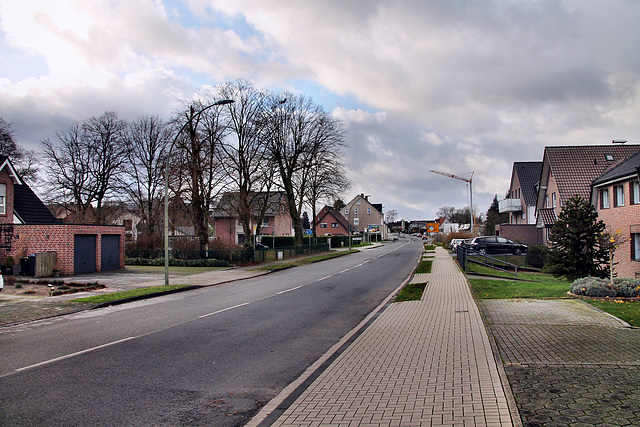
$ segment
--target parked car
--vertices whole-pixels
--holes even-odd
[[[527,245],[521,244],[500,236],[483,236],[465,240],[462,244],[463,245],[473,251],[475,251],[482,255],[488,254],[511,253],[515,255],[520,255],[527,252],[528,248]]]
[[[457,248],[457,246],[465,239],[452,239],[450,242],[450,249],[452,252],[456,252]]]

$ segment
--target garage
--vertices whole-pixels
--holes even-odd
[[[74,237],[74,274],[80,274],[96,272],[96,235],[82,234],[76,234]]]
[[[101,267],[102,271],[112,270],[116,270],[120,268],[120,235],[111,235],[103,234],[101,238]]]

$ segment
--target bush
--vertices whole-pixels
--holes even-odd
[[[635,279],[615,278],[612,286],[609,280],[595,277],[586,277],[574,281],[570,286],[570,290],[573,294],[594,297],[640,297],[640,279]]]
[[[538,268],[542,268],[546,265],[549,250],[546,246],[542,245],[533,245],[528,247],[526,258],[527,265]]]
[[[169,258],[169,266],[194,267],[228,267],[232,265],[227,260],[210,259],[181,259]],[[139,257],[137,258],[128,258],[124,261],[126,265],[151,266],[164,266],[164,258],[151,258],[153,259]]]

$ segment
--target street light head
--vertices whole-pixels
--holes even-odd
[[[233,103],[236,101],[229,99],[225,99],[223,100],[217,101],[217,102],[212,105],[223,105]]]

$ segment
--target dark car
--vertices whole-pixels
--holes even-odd
[[[520,255],[527,252],[528,248],[525,244],[518,243],[506,238],[498,236],[483,236],[474,238],[469,242],[468,240],[462,243],[462,245],[481,254],[481,255],[488,254],[511,253],[515,255]]]

